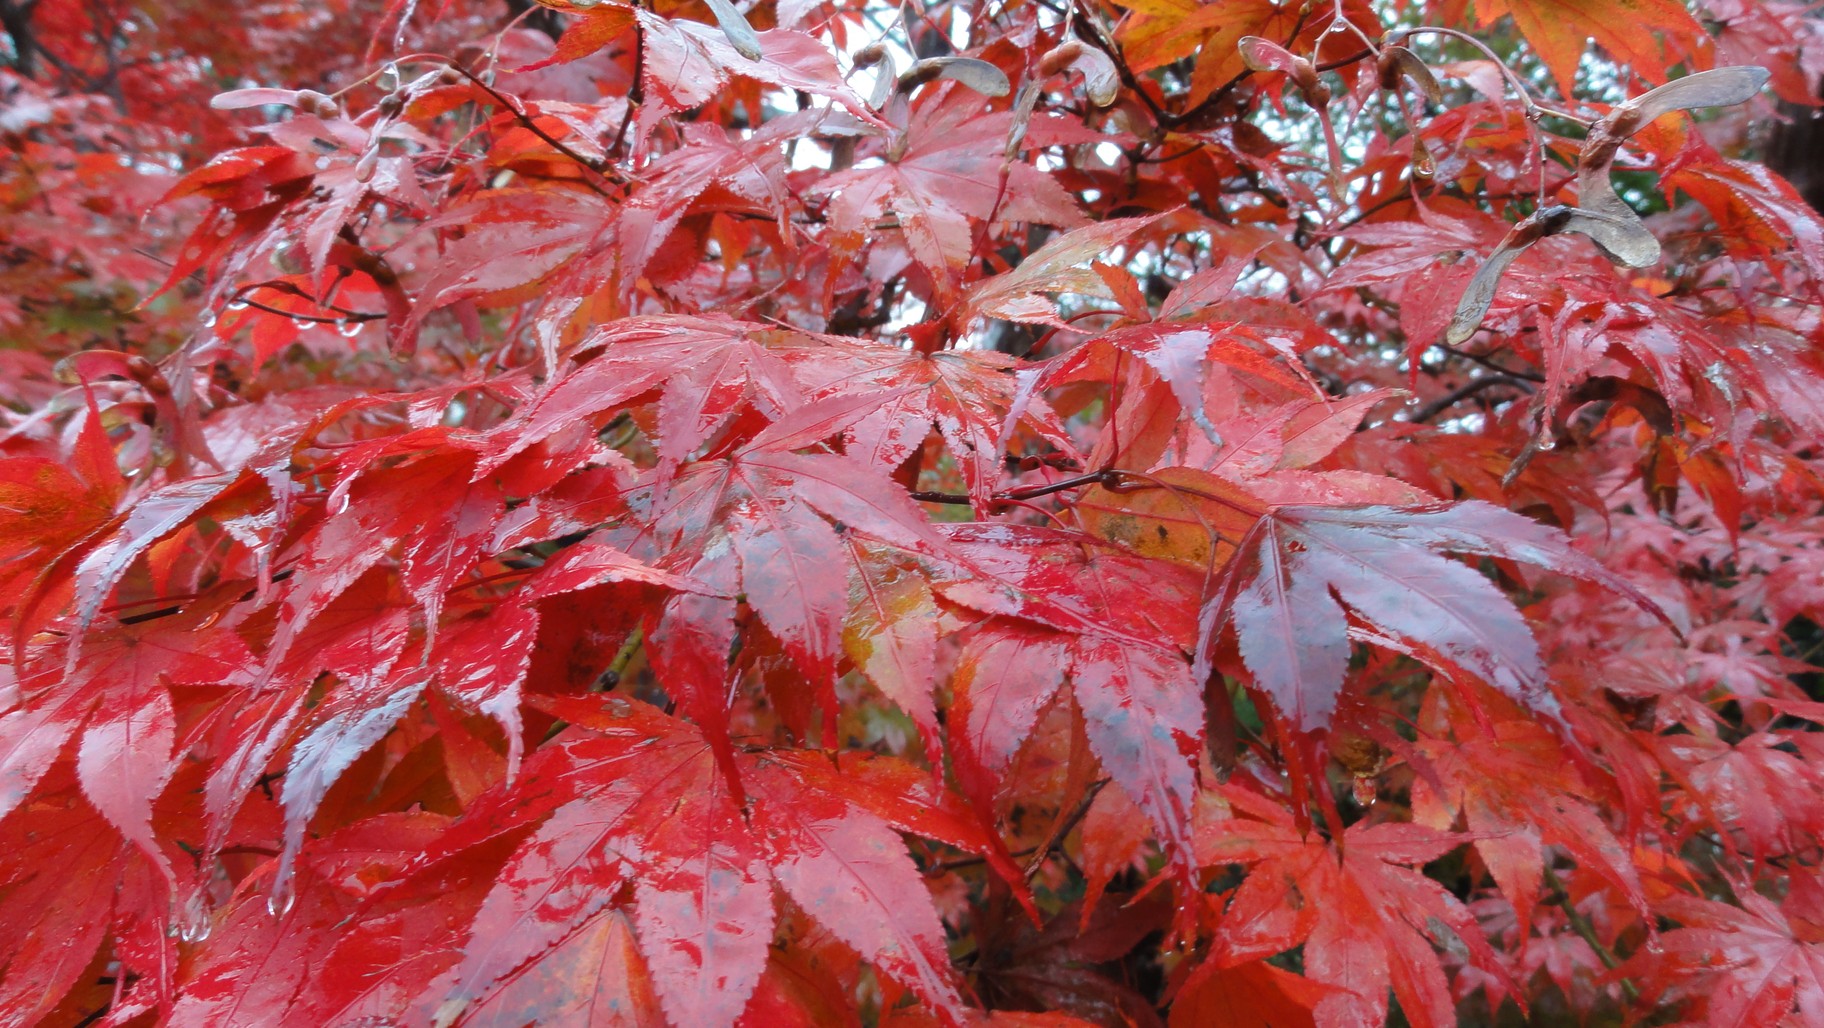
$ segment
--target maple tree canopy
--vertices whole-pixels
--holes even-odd
[[[1250,1026],[1501,1023],[1824,1025],[1824,221],[1758,156],[1817,110],[1824,22],[1799,0],[654,0],[0,1],[0,1023],[65,1025]]]

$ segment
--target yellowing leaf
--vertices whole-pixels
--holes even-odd
[[[1707,66],[1712,48],[1709,35],[1680,0],[1608,0],[1599,4],[1582,0],[1482,0],[1475,5],[1481,22],[1485,27],[1504,14],[1511,14],[1514,22],[1557,81],[1562,92],[1569,96],[1575,86],[1576,70],[1592,38],[1617,63],[1626,65],[1634,72],[1658,83],[1667,80],[1669,69],[1688,60]]]

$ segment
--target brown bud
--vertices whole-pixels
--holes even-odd
[[[1341,766],[1355,776],[1365,776],[1377,774],[1386,767],[1388,752],[1372,738],[1345,731],[1332,732],[1329,739],[1330,754]]]

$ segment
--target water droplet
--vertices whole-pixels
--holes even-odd
[[[1409,394],[1404,401],[1405,405],[1410,408],[1417,408],[1420,404],[1420,398],[1415,394]]]
[[[400,83],[400,75],[397,63],[389,61],[383,68],[379,76],[377,83],[379,89],[389,92],[396,90]]]
[[[199,315],[199,322],[205,328],[213,328],[217,322],[217,317],[214,309],[206,309]]]
[[[232,311],[237,311],[246,309],[250,306],[250,302],[244,298],[238,297],[226,304],[226,309]]]
[[[1556,447],[1556,440],[1554,435],[1549,430],[1540,436],[1536,448],[1541,451],[1553,451]]]
[[[130,168],[133,163],[133,157],[124,154],[117,157],[117,164],[123,168]]]
[[[275,881],[272,892],[267,896],[267,910],[274,918],[282,918],[292,909],[296,901],[296,893],[289,873],[282,873],[280,878]]]
[[[291,319],[294,327],[301,331],[312,328],[317,323],[309,319],[300,317]]]
[[[1375,804],[1377,797],[1377,779],[1371,776],[1361,776],[1354,778],[1352,792],[1356,803],[1364,809],[1370,808]]]
[[[335,499],[335,506],[334,513],[339,514],[344,512],[348,509],[349,503],[349,498],[347,492],[343,491],[336,494]]]
[[[356,336],[360,333],[361,327],[360,323],[346,319],[342,319],[337,322],[337,331],[339,335],[345,338],[352,338]]]
[[[199,943],[208,939],[212,931],[213,923],[203,887],[199,887],[192,892],[175,918],[175,936],[185,943]]]

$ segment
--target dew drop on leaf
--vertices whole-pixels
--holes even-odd
[[[190,895],[174,919],[174,930],[177,938],[186,943],[199,943],[207,940],[211,934],[213,923],[203,888],[198,886]]]
[[[350,320],[344,319],[338,321],[336,324],[338,334],[345,338],[352,338],[358,335],[360,331],[360,323]]]
[[[217,316],[213,309],[206,309],[200,314],[199,319],[200,324],[205,328],[213,328],[217,321]]]
[[[226,305],[226,309],[232,311],[246,310],[250,305],[250,302],[244,298],[237,297]]]
[[[377,85],[381,90],[389,92],[398,89],[400,82],[400,76],[397,64],[389,61],[383,68],[377,80]]]
[[[275,918],[282,918],[294,907],[296,899],[295,887],[289,874],[283,874],[275,883],[267,898],[266,904],[268,912]]]

